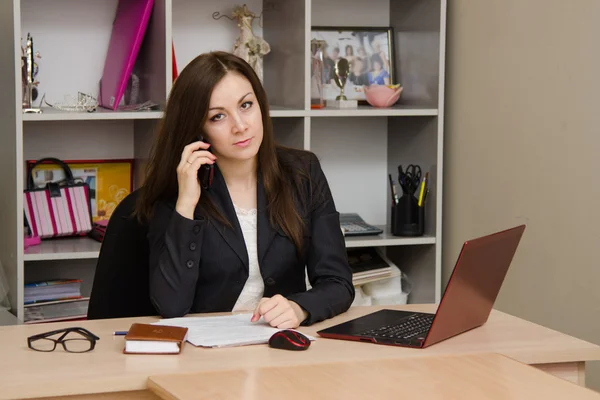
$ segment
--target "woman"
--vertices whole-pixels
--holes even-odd
[[[374,69],[368,73],[368,80],[370,85],[374,84],[379,85],[389,85],[390,83],[389,73],[383,68],[383,63],[381,57],[377,54],[373,54],[371,57],[372,64]]]
[[[138,217],[148,222],[150,252],[150,298],[162,317],[175,317],[190,313],[247,310],[253,312],[251,322],[262,318],[272,326],[283,329],[313,324],[346,311],[354,300],[354,289],[337,212],[325,177],[317,159],[313,153],[276,146],[265,92],[253,69],[242,59],[223,51],[201,55],[188,64],[174,83],[152,153],[137,209]],[[211,188],[202,190],[197,178],[200,167],[207,164],[214,167],[214,177]],[[312,288],[306,291],[305,266]]]

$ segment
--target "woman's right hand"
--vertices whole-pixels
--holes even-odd
[[[181,215],[189,219],[193,219],[194,211],[201,195],[201,188],[198,179],[198,171],[202,164],[214,164],[216,157],[212,153],[208,151],[210,144],[200,141],[196,141],[186,146],[183,151],[180,162],[177,168],[178,189],[178,197],[176,205],[176,211]]]

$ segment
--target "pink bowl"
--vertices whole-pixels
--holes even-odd
[[[375,107],[390,107],[395,104],[398,100],[403,89],[401,86],[395,89],[390,88],[384,85],[371,85],[369,86],[364,86],[363,88],[367,102],[371,105]]]

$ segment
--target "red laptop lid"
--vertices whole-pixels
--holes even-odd
[[[441,301],[431,328],[425,342],[424,347],[456,335],[484,324],[488,318],[525,229],[525,224],[510,229],[465,242]]]

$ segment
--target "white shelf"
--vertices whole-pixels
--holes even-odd
[[[388,108],[377,108],[367,105],[360,105],[356,108],[342,109],[329,107],[318,109],[310,110],[309,115],[313,117],[349,117],[402,116],[438,116],[438,108],[425,108],[418,106],[413,106],[399,105]]]
[[[427,235],[416,237],[403,237],[395,236],[391,234],[388,227],[384,226],[377,226],[385,231],[379,235],[367,236],[345,237],[346,246],[347,248],[366,247],[388,246],[411,245],[419,245],[436,244],[436,237]]]
[[[30,247],[25,250],[24,261],[63,260],[70,259],[93,259],[98,257],[101,245],[101,243],[89,238],[67,238],[61,239],[43,240],[40,245]],[[359,247],[382,246],[413,245],[435,244],[435,236],[407,237],[399,237],[391,235],[385,227],[380,227],[386,231],[383,234],[371,236],[347,237],[345,239],[347,248]]]
[[[24,261],[30,261],[59,260],[74,259],[90,259],[97,258],[99,254],[101,243],[89,238],[70,238],[46,240],[42,240],[41,244],[27,248],[24,253]]]
[[[307,111],[302,109],[295,109],[277,106],[269,105],[270,113],[270,117],[304,117],[308,115]]]
[[[76,121],[91,120],[95,121],[100,120],[143,120],[160,119],[163,115],[163,111],[116,111],[100,108],[93,112],[71,112],[59,110],[44,106],[42,114],[29,113],[23,114],[23,121],[31,122],[42,121]],[[300,109],[293,109],[275,106],[270,106],[270,113],[271,117],[302,117],[307,116],[307,111]]]
[[[58,110],[48,107],[44,107],[41,114],[29,113],[23,114],[23,121],[70,121],[93,120],[125,120],[148,119],[160,119],[163,115],[162,111],[114,111],[102,108],[98,108],[95,112],[71,112]]]

